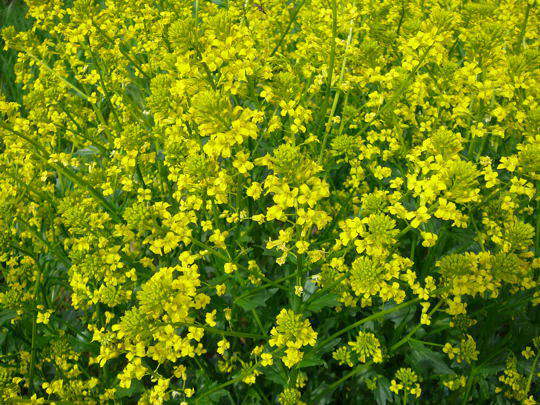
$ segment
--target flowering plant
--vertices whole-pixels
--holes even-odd
[[[538,13],[535,0],[430,1],[254,0],[28,0],[5,5],[0,106],[0,400],[5,401],[168,404],[252,403],[309,404],[346,403],[537,403],[540,336],[538,274],[540,247],[540,206],[537,191],[540,178]]]

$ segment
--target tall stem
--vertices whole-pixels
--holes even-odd
[[[40,286],[41,278],[41,271],[39,270],[37,271],[33,294],[36,308],[35,313],[33,319],[31,337],[31,358],[29,366],[29,388],[33,393],[34,389],[34,384],[33,384],[35,368],[36,358],[36,350],[37,328],[37,318],[38,314],[37,303],[37,298]]]
[[[351,330],[367,322],[378,319],[387,315],[394,312],[412,305],[420,301],[421,301],[420,297],[411,300],[395,306],[391,308],[384,310],[378,312],[362,319],[346,327],[335,333],[328,338],[321,342],[318,346],[323,347],[334,339]]]

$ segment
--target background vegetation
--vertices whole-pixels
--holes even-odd
[[[327,404],[340,403],[536,404],[539,389],[540,315],[538,310],[540,137],[538,18],[536,1],[508,0],[456,1],[282,0],[247,1],[14,0],[1,3],[0,106],[0,400],[4,402],[119,403]]]

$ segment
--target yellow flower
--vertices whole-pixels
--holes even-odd
[[[266,219],[269,221],[276,219],[280,221],[284,221],[286,220],[286,216],[282,209],[279,205],[275,205],[270,207],[267,211],[266,215]]]
[[[39,311],[37,314],[36,322],[39,323],[48,324],[50,319],[50,317],[53,311],[51,310],[50,310],[43,312]]]
[[[431,217],[426,206],[421,206],[415,211],[417,212],[410,212],[407,216],[408,219],[412,219],[411,224],[410,224],[413,228],[417,228],[423,223],[424,223],[430,219]]]
[[[230,274],[237,270],[238,268],[238,266],[236,264],[232,263],[225,263],[224,268],[224,270],[226,274]]]
[[[438,238],[439,237],[435,234],[427,232],[421,232],[421,235],[423,239],[422,246],[427,247],[431,247],[435,245]]]
[[[394,380],[391,380],[391,384],[389,388],[390,390],[391,391],[395,393],[395,394],[399,394],[399,391],[403,389],[403,385],[396,382],[398,381]]]
[[[303,356],[303,353],[299,350],[298,349],[293,347],[290,347],[285,350],[285,355],[282,359],[283,363],[289,368],[291,368],[302,360]]]
[[[257,200],[261,197],[262,189],[261,184],[257,182],[253,182],[249,187],[246,192],[247,195],[251,197],[255,200]]]
[[[216,290],[216,294],[219,296],[221,296],[225,294],[226,290],[226,285],[224,284],[219,284],[215,286]]]
[[[217,322],[215,321],[216,311],[216,310],[211,311],[213,312],[206,313],[205,317],[205,321],[208,325],[212,327],[216,326]]]
[[[365,363],[367,358],[371,358],[373,362],[378,363],[382,362],[382,352],[380,347],[380,343],[373,333],[360,331],[357,336],[355,341],[348,342],[348,344],[357,355],[360,362]]]
[[[302,254],[308,251],[309,247],[309,242],[305,241],[297,241],[295,244],[296,247],[298,251],[298,254]]]
[[[533,349],[529,346],[527,346],[522,352],[521,354],[527,359],[534,357],[535,353]]]
[[[271,353],[262,353],[261,356],[261,365],[264,366],[269,366],[273,364],[273,358]]]
[[[228,348],[230,348],[230,343],[225,339],[223,339],[218,342],[218,347],[217,351],[218,353],[223,355]]]

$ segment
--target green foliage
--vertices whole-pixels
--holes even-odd
[[[12,0],[0,7],[0,403],[252,404],[534,404],[539,398],[540,321],[538,279],[540,263],[540,181],[538,7],[536,0],[428,1],[254,0]]]

